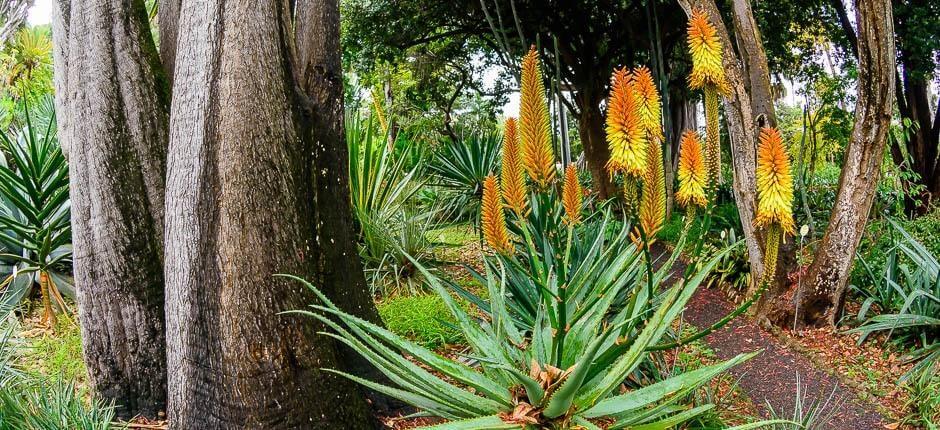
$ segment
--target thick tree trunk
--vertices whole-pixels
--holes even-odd
[[[333,344],[318,336],[312,319],[281,312],[304,308],[315,301],[313,295],[295,282],[273,276],[282,272],[316,279],[315,206],[325,212],[332,209],[328,200],[315,201],[310,142],[306,139],[308,123],[299,104],[303,98],[294,79],[293,36],[289,3],[230,0],[209,3],[187,2],[181,10],[171,124],[168,175],[166,249],[168,363],[170,367],[168,413],[173,429],[370,428],[372,420],[364,401],[351,383],[319,369],[340,367]]]
[[[845,152],[838,194],[826,232],[817,250],[806,277],[805,291],[800,300],[800,320],[812,324],[828,323],[835,324],[840,315],[847,283],[857,247],[867,221],[880,173],[894,101],[895,51],[891,2],[887,0],[858,0],[857,7],[859,66],[858,100],[855,110],[855,124],[851,140]]]
[[[317,266],[315,277],[311,281],[322,288],[340,308],[376,324],[383,325],[368,288],[356,246],[356,230],[353,219],[348,182],[348,149],[345,138],[344,92],[340,45],[339,10],[338,0],[298,0],[296,4],[296,22],[295,27],[298,58],[295,74],[298,83],[309,98],[309,103],[305,109],[312,120],[311,135],[313,157],[311,169],[315,195],[314,220],[315,229],[314,258]],[[373,380],[388,380],[385,376],[358,353],[342,345],[338,345],[344,368],[351,373]],[[389,409],[389,399],[368,391],[374,408]]]
[[[745,79],[747,79],[740,61],[735,56],[728,31],[722,23],[721,16],[713,0],[678,0],[681,7],[690,15],[693,8],[703,8],[715,24],[725,49],[723,51],[723,63],[727,80],[732,92],[723,99],[728,129],[731,140],[733,183],[733,192],[740,216],[751,268],[752,279],[760,279],[763,273],[763,260],[760,241],[753,223],[756,207],[756,145],[759,129],[755,121],[750,96],[746,89]]]
[[[85,360],[91,385],[102,396],[117,403],[121,416],[140,414],[154,416],[165,408],[166,392],[162,250],[164,180],[168,131],[168,94],[150,34],[143,1],[99,1],[73,0],[69,6],[64,0],[54,7],[56,103],[61,123],[60,138],[69,152],[75,278]]]

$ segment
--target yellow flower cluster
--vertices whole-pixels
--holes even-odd
[[[664,137],[662,127],[661,98],[652,77],[650,70],[646,66],[642,66],[635,69],[633,75],[633,79],[639,102],[639,115],[642,126],[649,136],[650,141],[662,141]]]
[[[522,163],[527,173],[540,188],[547,188],[554,179],[555,175],[554,155],[550,135],[549,116],[538,56],[534,45],[522,60],[519,128],[521,137]]]
[[[716,29],[709,20],[707,14],[704,10],[694,10],[688,26],[687,44],[691,54],[693,66],[691,73],[688,78],[690,89],[700,89],[710,86],[714,87],[721,93],[725,94],[729,91],[722,64],[722,52],[723,48]]]
[[[607,140],[611,154],[607,168],[612,173],[623,173],[634,178],[643,176],[647,166],[648,138],[640,113],[640,99],[634,86],[631,74],[625,67],[615,71],[612,78],[606,123]]]
[[[485,178],[483,185],[483,193],[481,207],[481,221],[484,238],[487,244],[498,253],[505,255],[512,255],[514,248],[510,240],[505,218],[499,187],[495,176],[490,175]]]
[[[565,213],[565,223],[570,226],[577,225],[581,220],[581,210],[583,202],[583,192],[577,176],[577,167],[572,163],[567,166],[565,170],[564,179],[562,190],[562,202]]]
[[[790,161],[779,132],[776,128],[763,128],[760,133],[757,158],[756,177],[758,197],[758,204],[755,225],[759,227],[779,226],[785,234],[794,234],[794,222],[792,214],[793,184],[792,174],[790,168]]]
[[[708,201],[706,195],[707,177],[701,140],[697,132],[688,130],[683,135],[680,144],[678,171],[678,189],[675,196],[677,202],[680,206],[687,207],[691,205],[705,207]]]
[[[656,235],[662,227],[666,214],[666,197],[662,148],[658,142],[650,142],[648,149],[648,167],[643,179],[643,185],[638,213],[638,221],[646,238],[647,244],[653,244]]]
[[[500,179],[500,184],[507,207],[514,211],[517,215],[521,216],[526,212],[528,205],[528,191],[526,185],[525,173],[520,156],[520,145],[517,130],[517,123],[515,118],[508,118],[505,122],[502,151],[502,169]]]

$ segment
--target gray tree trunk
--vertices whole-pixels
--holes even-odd
[[[368,428],[372,425],[367,406],[350,382],[319,370],[340,367],[334,345],[315,334],[318,327],[310,318],[282,313],[315,303],[313,295],[295,282],[273,276],[282,272],[315,279],[318,264],[314,207],[327,212],[338,203],[325,198],[315,201],[309,134],[296,81],[291,9],[288,1],[225,0],[211,3],[186,2],[180,12],[168,167],[166,249],[168,363],[170,367],[168,411],[171,427],[181,429]],[[334,178],[344,175],[342,167],[333,166]]]
[[[85,361],[91,386],[104,398],[115,401],[120,415],[154,415],[165,408],[166,390],[162,249],[164,179],[168,133],[168,94],[150,34],[143,1],[107,0],[62,0],[54,6],[54,19],[56,104],[60,123],[60,138],[69,155],[75,278]]]
[[[856,19],[858,26],[859,79],[858,94],[852,138],[846,150],[835,204],[825,233],[806,276],[805,292],[801,298],[800,319],[809,324],[836,323],[841,313],[846,288],[856,250],[863,233],[877,188],[894,103],[895,69],[896,57],[891,0],[857,0]]]
[[[176,51],[178,35],[179,14],[182,0],[158,0],[157,15],[158,13],[159,46],[160,57],[169,80],[172,84],[172,79],[175,67]]]

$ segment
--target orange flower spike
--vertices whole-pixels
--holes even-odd
[[[679,186],[675,196],[678,204],[684,207],[691,205],[705,207],[708,201],[706,196],[707,182],[707,173],[705,165],[702,144],[698,133],[689,130],[684,132],[680,144],[678,171],[678,178]]]
[[[495,176],[491,175],[485,178],[483,185],[483,193],[481,207],[481,221],[484,238],[488,245],[497,252],[504,255],[512,255],[514,248],[509,237],[499,188]]]
[[[701,9],[694,10],[689,21],[687,41],[693,64],[692,71],[688,78],[689,88],[694,89],[701,89],[707,86],[712,86],[725,95],[729,90],[722,63],[722,55],[723,47],[716,28],[709,20],[707,13]]]
[[[634,177],[641,177],[646,170],[648,141],[639,112],[640,106],[639,99],[630,75],[624,67],[613,73],[606,122],[607,140],[611,153],[607,168],[612,172],[621,172]]]
[[[634,82],[639,100],[639,112],[642,125],[646,131],[650,140],[657,141],[662,141],[663,139],[661,104],[661,98],[650,71],[647,67],[642,66],[634,70]]]
[[[500,184],[507,206],[521,217],[526,212],[528,203],[528,192],[526,184],[525,174],[521,159],[519,137],[517,131],[517,123],[515,118],[508,118],[505,123],[502,152],[502,168],[500,180]]]
[[[555,174],[554,154],[550,137],[549,117],[544,86],[537,53],[533,45],[522,60],[519,130],[521,139],[522,157],[522,163],[527,173],[536,183],[540,188],[545,189],[554,180]]]
[[[638,213],[638,220],[649,244],[653,244],[656,235],[662,227],[666,213],[666,199],[663,158],[660,143],[651,142],[648,146],[648,167],[643,179],[643,184]]]
[[[565,223],[570,226],[577,225],[581,220],[581,211],[583,200],[583,192],[577,176],[577,167],[572,163],[567,166],[565,170],[563,187],[562,188],[562,201],[565,214]]]
[[[776,128],[763,128],[760,133],[758,151],[756,177],[758,196],[758,206],[754,224],[759,227],[766,227],[776,224],[787,234],[793,234],[795,230],[792,212],[793,190],[793,181],[789,157],[784,146],[780,133]]]

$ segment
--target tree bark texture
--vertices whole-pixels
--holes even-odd
[[[858,94],[852,138],[845,152],[844,163],[835,204],[824,236],[817,248],[815,256],[806,276],[805,290],[800,301],[800,319],[809,324],[835,323],[839,317],[849,276],[856,250],[863,232],[875,194],[888,135],[894,99],[895,61],[896,57],[891,4],[890,0],[858,0],[856,9],[859,32],[858,37],[859,67]]]
[[[85,361],[91,386],[105,399],[114,400],[122,417],[138,414],[154,416],[165,408],[166,390],[162,249],[164,180],[168,131],[168,93],[147,22],[143,1],[109,0],[73,0],[54,4],[54,20],[56,105],[61,125],[60,138],[69,155],[74,254],[73,261]]]
[[[579,133],[583,147],[588,169],[592,175],[594,191],[602,199],[616,196],[617,192],[610,179],[606,166],[610,156],[610,151],[606,139],[606,134],[604,126],[604,116],[600,108],[600,103],[603,98],[604,85],[599,88],[580,87],[576,97],[579,107]]]
[[[319,369],[340,367],[333,343],[314,334],[318,327],[311,318],[281,313],[315,303],[312,293],[297,283],[273,276],[282,272],[312,278],[317,269],[313,205],[330,211],[329,201],[314,201],[309,143],[306,138],[308,123],[300,106],[304,97],[293,75],[295,67],[291,9],[288,1],[227,0],[215,2],[186,2],[181,8],[171,124],[168,175],[166,249],[168,363],[170,367],[168,411],[172,429],[371,428],[371,416],[353,384]],[[332,166],[338,177],[343,168]]]
[[[751,98],[746,88],[744,68],[732,49],[731,39],[727,30],[722,23],[721,16],[713,0],[679,0],[680,5],[690,16],[693,9],[704,9],[718,30],[718,34],[725,48],[723,52],[723,63],[725,67],[725,75],[732,92],[723,98],[728,130],[730,136],[733,173],[732,186],[741,221],[750,263],[752,279],[760,279],[763,273],[763,260],[760,241],[753,223],[756,207],[756,145],[759,129],[756,124],[751,103]]]
[[[313,206],[315,232],[313,246],[316,270],[311,282],[319,286],[341,309],[378,325],[383,325],[370,293],[356,246],[357,233],[349,197],[348,172],[348,148],[345,137],[344,91],[340,44],[339,5],[337,0],[298,0],[296,4],[295,29],[298,59],[295,74],[298,83],[308,98],[303,112],[311,119],[310,136],[312,155],[311,173],[314,186]],[[387,377],[359,354],[344,345],[337,344],[344,367],[352,373],[373,380],[387,381]],[[386,409],[390,407],[386,398],[367,391],[374,407]]]
[[[176,51],[178,35],[179,16],[182,0],[159,0],[158,7],[157,6],[159,37],[159,49],[160,57],[169,80],[172,84],[173,73],[175,68]]]

